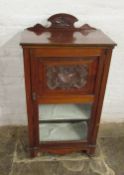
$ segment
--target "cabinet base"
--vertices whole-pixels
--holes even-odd
[[[38,148],[34,147],[29,149],[29,152],[30,158],[33,158],[37,156],[38,154],[38,153],[42,152],[43,153],[56,154],[61,155],[70,154],[74,152],[81,152],[85,154],[85,153],[89,156],[91,156],[89,157],[95,156],[95,150],[96,146],[94,145],[89,145],[91,146],[83,147],[84,148],[76,147],[67,147],[69,148],[65,147],[67,148],[63,147],[64,148],[60,147],[61,148],[57,147],[52,148],[50,147],[42,147],[42,146]]]

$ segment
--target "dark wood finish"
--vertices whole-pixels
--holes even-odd
[[[89,48],[79,47],[77,49],[76,45],[75,47],[51,47],[53,46],[49,47],[41,47],[40,50],[37,46],[36,49],[35,48],[34,50],[35,46],[34,44],[34,48],[30,50],[30,54],[34,57],[39,58],[44,57],[48,59],[48,57],[54,59],[57,57],[61,58],[62,57],[72,57],[71,59],[75,59],[74,57],[89,57],[99,56],[102,54],[102,50],[101,48],[97,48],[87,47]]]
[[[85,24],[78,28],[74,27],[74,23],[77,21],[79,21],[74,16],[66,14],[57,14],[52,16],[47,20],[51,22],[51,26],[50,27],[46,27],[40,24],[36,24],[36,25],[25,30],[22,34],[21,46],[22,45],[24,46],[22,47],[27,47],[31,48],[31,45],[34,49],[34,47],[45,46],[64,46],[72,46],[72,48],[75,44],[75,47],[83,46],[84,47],[90,46],[95,47],[103,47],[107,46],[111,47],[116,45],[113,41],[100,30],[94,28],[89,26],[88,24]]]
[[[63,36],[64,38],[65,40],[65,28],[68,35],[66,35],[66,40],[68,36],[69,41],[70,40],[72,40],[73,36],[73,32],[77,31],[78,32],[79,32],[84,35],[88,35],[91,32],[95,30],[96,30],[96,29],[92,27],[87,24],[85,24],[78,28],[74,27],[74,23],[78,21],[79,20],[75,17],[74,16],[62,13],[63,14],[57,14],[52,16],[47,20],[52,23],[50,27],[46,27],[40,24],[37,24],[32,27],[27,28],[27,30],[34,32],[36,35],[40,35],[44,32],[51,32],[52,34],[51,39],[50,37],[51,41],[54,41],[56,37],[58,38],[58,42],[59,40],[60,42]],[[61,31],[61,35],[57,36],[60,33],[57,33],[57,35],[56,34],[57,31],[54,30],[58,29],[64,29],[64,32],[62,32],[62,30]],[[60,40],[59,38],[60,36],[61,38]]]
[[[37,96],[37,99],[36,100],[38,104],[53,104],[51,103],[56,104],[60,104],[67,103],[65,104],[70,103],[88,103],[92,102],[90,103],[94,102],[94,95],[80,95],[78,94],[69,96],[69,99],[66,93],[64,97],[62,94],[61,96],[55,95],[57,96],[53,95],[55,96]],[[65,97],[66,95],[66,99]]]
[[[36,58],[32,56],[32,70],[35,70],[36,74],[35,78],[37,82],[37,93],[38,97],[41,96],[45,96],[49,98],[50,96],[55,94],[56,97],[57,93],[60,96],[68,94],[68,96],[74,94],[78,94],[82,95],[93,94],[95,83],[95,79],[98,67],[98,63],[99,57],[75,58],[59,58],[59,54],[56,59],[52,58],[40,58],[36,59]],[[59,78],[63,78],[62,75],[63,68],[67,75],[70,70],[71,75],[71,77],[73,72],[73,76],[69,81],[69,76],[68,79],[69,82],[64,82]]]
[[[87,85],[88,77],[88,71],[89,73],[88,67],[85,63],[85,65],[68,65],[64,64],[66,65],[59,65],[61,66],[56,65],[50,66],[46,66],[46,85],[48,89],[53,90],[57,89],[61,90],[65,90],[66,91],[72,89],[80,89]]]
[[[89,148],[87,145],[87,141],[77,141],[79,142],[74,141],[66,142],[68,141],[64,142],[65,141],[61,142],[46,142],[48,143],[42,142],[40,147],[38,151],[37,149],[37,153],[40,149],[42,152],[54,153],[57,154],[62,154],[60,155],[70,153],[78,151],[81,151],[82,150],[82,146],[86,152],[87,150],[88,152]]]
[[[31,156],[32,157],[36,156],[39,151],[52,153],[63,154],[78,151],[86,151],[89,155],[94,154],[96,145],[96,142],[100,119],[105,90],[108,74],[112,51],[112,50],[116,44],[101,31],[86,24],[78,28],[74,27],[74,23],[79,20],[73,16],[66,14],[58,14],[50,17],[48,20],[52,24],[48,28],[40,24],[36,24],[35,26],[29,28],[22,33],[22,39],[21,44],[23,48],[24,56],[25,83],[26,87],[27,110],[28,114],[29,142],[29,148]],[[86,140],[72,141],[54,141],[40,142],[39,137],[39,122],[38,105],[41,104],[60,104],[63,103],[92,103],[91,119],[87,120],[88,126],[88,136]],[[72,123],[77,122],[76,118],[71,121]],[[53,123],[53,119],[48,122]],[[68,119],[66,122],[70,122]],[[48,121],[42,121],[47,123]],[[58,120],[55,121],[57,124]],[[65,121],[58,121],[61,122],[65,122]]]
[[[29,142],[30,146],[29,144],[30,153],[31,157],[34,157],[35,156],[35,152],[33,148],[34,148],[34,144],[36,148],[38,146],[37,144],[38,138],[36,137],[36,133],[38,133],[36,128],[37,118],[37,114],[35,110],[35,108],[36,108],[33,100],[32,99],[32,94],[31,77],[31,73],[30,58],[29,49],[25,49],[23,50],[24,56],[24,63],[25,79],[26,95],[27,105],[28,121],[29,137]]]
[[[74,26],[74,24],[77,20],[78,22],[77,18],[71,15],[62,13],[60,14],[56,14],[52,16],[49,18],[48,19],[49,22],[50,20],[51,24],[50,28],[54,28],[52,29],[57,28],[67,28],[65,29],[69,28],[68,29],[72,28],[76,28]]]

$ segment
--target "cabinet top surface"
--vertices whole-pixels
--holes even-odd
[[[40,24],[36,24],[36,25],[27,29],[22,32],[21,37],[21,45],[24,46],[50,46],[92,46],[97,47],[104,46],[108,46],[112,47],[116,45],[117,44],[113,41],[106,35],[100,30],[96,29],[92,27],[87,24],[85,24],[82,26],[78,28],[74,26],[74,24],[77,20],[78,21],[74,16],[66,14],[58,14],[50,17],[48,20],[51,24],[51,26],[50,27],[46,27]]]

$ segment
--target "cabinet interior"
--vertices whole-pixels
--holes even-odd
[[[88,122],[91,116],[91,114],[92,104],[90,103],[88,104],[43,104],[39,105],[39,138],[40,142],[45,141],[59,141],[78,140],[85,140],[87,139],[88,129]]]

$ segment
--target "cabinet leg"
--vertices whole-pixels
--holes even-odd
[[[95,147],[90,147],[87,151],[88,156],[92,157],[95,156]]]
[[[34,149],[32,148],[30,148],[29,151],[29,157],[32,158],[36,157],[36,153]]]
[[[34,158],[35,156],[35,152],[34,151],[30,151],[30,158]]]

